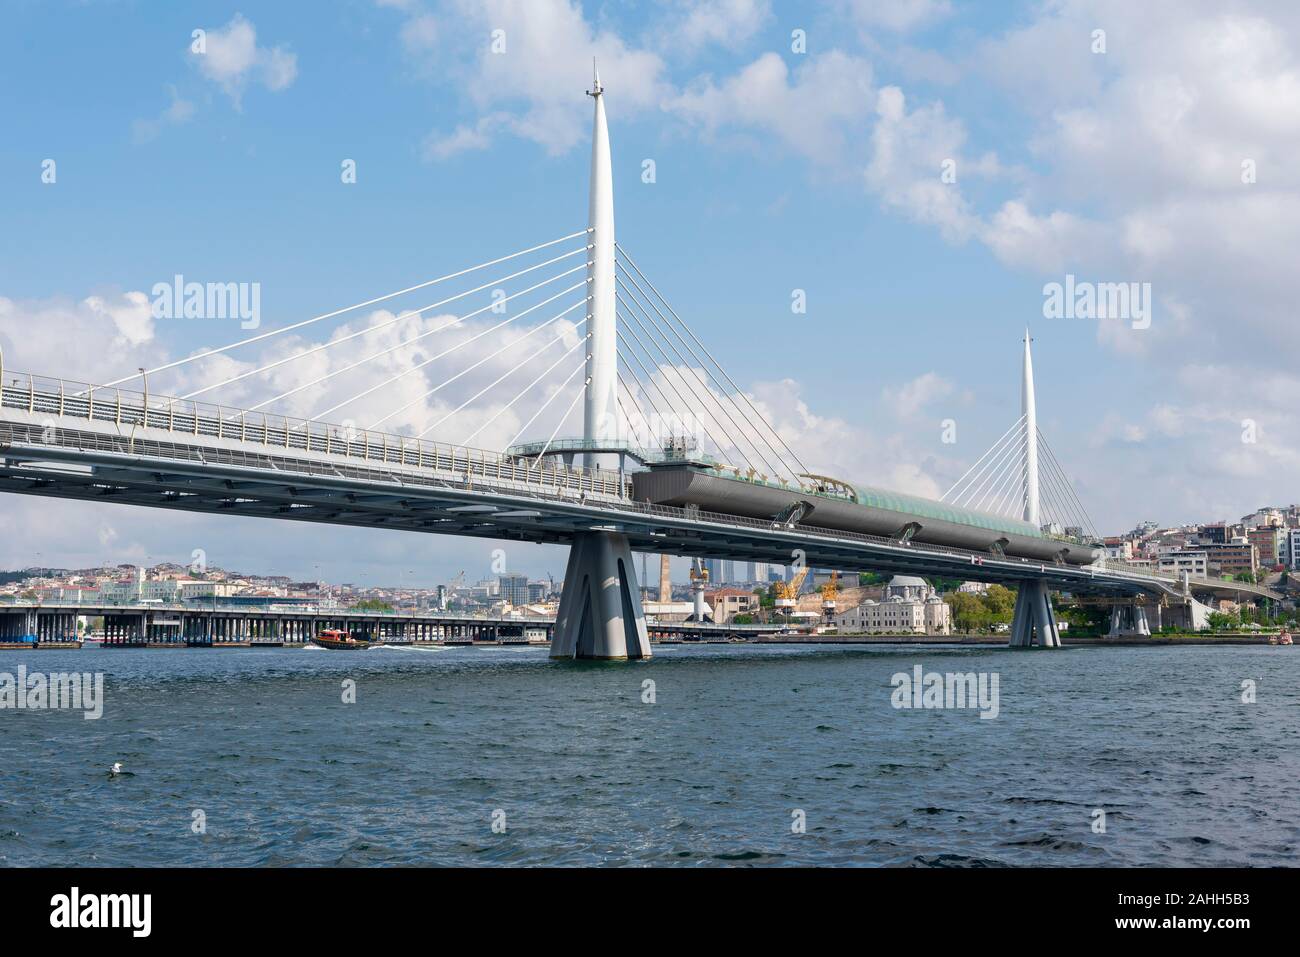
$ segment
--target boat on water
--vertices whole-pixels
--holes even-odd
[[[1290,633],[1286,631],[1282,631],[1277,637],[1277,643],[1280,645],[1293,645],[1293,641]]]
[[[334,629],[322,630],[311,642],[320,647],[332,650],[363,650],[371,647],[371,642],[355,638],[345,631]]]

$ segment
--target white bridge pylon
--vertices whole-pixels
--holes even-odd
[[[1024,521],[1035,533],[1097,540],[1096,531],[1064,471],[1038,426],[1030,334],[1026,329],[1023,343],[1021,416],[940,499],[946,503]],[[1018,589],[1010,638],[1011,647],[1060,647],[1060,634],[1045,581],[1023,582]]]
[[[551,658],[614,660],[650,658],[651,651],[633,559],[627,537],[615,531],[589,531],[576,534],[571,545],[551,647]],[[604,99],[598,71],[593,62],[593,86],[589,93],[594,102],[589,212],[592,250],[588,268],[590,304],[588,323],[590,342],[585,389],[583,437],[587,467],[617,467],[617,454],[597,448],[612,449],[619,438],[617,424],[617,354],[615,246],[612,169]]]
[[[1010,647],[1027,648],[1036,644],[1049,648],[1061,647],[1060,636],[1046,583],[1042,581],[1024,583],[1018,590],[1013,616]],[[1027,329],[1024,340],[1022,383],[1022,419],[1024,423],[1023,519],[1036,527],[1040,526],[1039,477],[1038,447],[1039,443],[1030,338]]]

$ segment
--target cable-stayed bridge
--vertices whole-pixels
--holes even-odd
[[[1106,561],[1072,485],[1037,427],[1029,338],[1023,347],[1023,415],[939,502],[814,475],[615,239],[611,166],[603,91],[596,76],[589,224],[583,229],[371,299],[98,384],[12,371],[0,360],[0,490],[31,495],[572,546],[552,648],[555,657],[638,658],[651,655],[631,551],[940,576],[1011,584],[1019,588],[1011,644],[1059,646],[1050,590],[1123,599],[1128,628],[1148,632],[1147,611],[1168,607],[1192,621],[1201,607],[1194,596],[1280,596],[1258,585],[1163,575]],[[338,325],[323,343],[302,337],[361,309],[373,309],[360,328]],[[262,364],[240,362],[231,355],[260,344]],[[409,299],[432,303],[390,311]],[[569,425],[581,403],[581,429]]]

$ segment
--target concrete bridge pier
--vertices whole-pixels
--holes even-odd
[[[1204,630],[1209,627],[1209,615],[1213,609],[1189,596],[1180,601],[1172,601],[1167,610],[1168,624],[1176,628],[1195,631]]]
[[[1118,605],[1113,607],[1111,617],[1111,626],[1106,637],[1150,637],[1152,632],[1145,605],[1136,604]]]
[[[614,660],[650,658],[651,652],[632,555],[626,535],[601,531],[576,534],[569,556],[550,652],[551,658]]]
[[[1028,648],[1036,644],[1041,647],[1054,648],[1061,646],[1059,632],[1051,604],[1047,583],[1043,581],[1022,583],[1018,590],[1010,636],[1009,647]]]

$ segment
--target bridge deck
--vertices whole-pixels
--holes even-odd
[[[622,473],[581,468],[533,468],[497,454],[397,436],[230,409],[139,393],[27,376],[0,389],[0,491],[188,510],[546,543],[567,543],[579,531],[606,529],[626,533],[634,550],[790,564],[801,556],[811,566],[930,575],[1006,583],[1045,579],[1052,588],[1087,594],[1181,595],[1177,579],[1127,567],[1054,565],[949,547],[904,543],[863,533],[785,526],[749,518],[632,501],[631,484]],[[1191,586],[1198,594],[1281,597],[1267,588],[1243,583],[1194,579]]]

